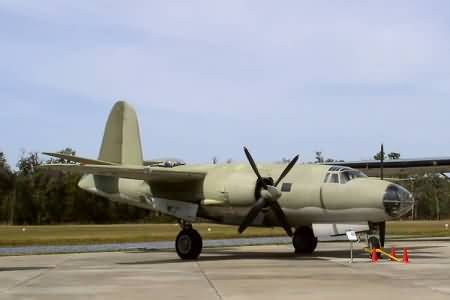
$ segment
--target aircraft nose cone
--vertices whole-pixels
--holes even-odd
[[[407,190],[401,186],[396,184],[390,184],[386,189],[383,199],[383,203],[386,213],[390,216],[395,218],[403,215],[407,213],[412,207],[414,200],[413,195]]]

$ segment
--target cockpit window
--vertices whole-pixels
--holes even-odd
[[[356,170],[345,170],[340,172],[340,183],[343,184],[344,184],[356,178],[367,177],[365,174],[360,171]]]
[[[333,183],[339,183],[339,178],[337,173],[333,173],[335,174],[331,174],[330,181],[328,182]]]
[[[324,179],[324,183],[337,183],[344,184],[356,178],[367,177],[363,172],[356,170],[344,167],[340,167],[334,166],[330,168]]]

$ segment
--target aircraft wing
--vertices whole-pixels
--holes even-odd
[[[183,182],[195,180],[200,180],[204,178],[207,172],[193,171],[185,169],[181,170],[174,168],[161,168],[155,167],[135,166],[113,165],[107,165],[87,164],[83,165],[73,164],[46,164],[39,167],[43,169],[63,171],[82,174],[90,174],[104,176],[108,176],[132,179],[148,181],[149,183],[166,182]]]
[[[450,173],[450,157],[444,157],[442,158],[434,158],[412,159],[385,160],[383,164],[384,176],[400,176],[404,175],[408,176],[425,174],[430,173]],[[326,165],[337,165],[350,167],[361,171],[371,177],[376,177],[380,176],[381,161],[371,161],[338,162],[330,163],[326,163]]]
[[[56,157],[57,158],[66,160],[83,164],[87,164],[106,165],[115,165],[114,163],[98,160],[81,157],[67,154],[59,153],[45,152],[41,153],[48,156]]]

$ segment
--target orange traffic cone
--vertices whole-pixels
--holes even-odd
[[[394,258],[390,258],[390,261],[395,261],[394,257],[395,258],[397,258],[396,252],[396,248],[394,247],[392,247],[391,252],[391,256]]]
[[[403,262],[404,264],[408,264],[409,263],[409,259],[408,250],[407,248],[404,248],[403,253]]]
[[[378,259],[378,255],[376,249],[377,248],[372,248],[371,259],[372,259],[372,263],[377,263]]]

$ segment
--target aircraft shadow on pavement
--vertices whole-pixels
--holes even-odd
[[[26,271],[43,270],[49,270],[54,268],[52,267],[0,267],[0,272],[4,272],[21,271]]]
[[[258,260],[262,259],[275,260],[316,261],[328,261],[332,259],[348,259],[350,255],[349,250],[321,250],[316,252],[311,255],[306,255],[296,254],[292,252],[272,252],[250,251],[238,251],[234,248],[218,249],[211,248],[205,250],[197,261],[199,262],[216,261],[239,260],[243,259],[248,260]],[[417,246],[408,248],[411,259],[420,259],[443,258],[443,256],[435,255],[436,253],[431,251],[427,251],[427,249],[446,247],[444,246]],[[171,258],[149,260],[126,262],[120,262],[119,265],[137,265],[141,264],[146,265],[172,263],[178,263],[193,262],[190,260],[182,260],[177,257]],[[353,258],[367,258],[369,261],[369,254],[361,249],[355,249],[353,253]],[[164,253],[174,253],[174,251],[165,250],[151,251],[140,249],[142,250],[130,252],[131,253],[141,253],[145,252]],[[398,256],[401,257],[401,252],[399,248],[397,251]]]
[[[289,260],[323,260],[322,258],[309,256],[298,255],[292,252],[271,252],[241,251],[237,252],[235,248],[225,249],[218,249],[210,248],[203,251],[197,262],[217,261],[238,260],[242,259],[251,260],[266,259]],[[127,265],[148,264],[177,263],[185,263],[192,262],[192,260],[182,260],[176,256],[177,257],[171,258],[150,260],[118,263],[119,264]],[[160,251],[152,251],[150,252],[171,253],[175,253],[175,251],[169,250],[162,250]],[[148,252],[146,251],[138,251],[141,252]]]

